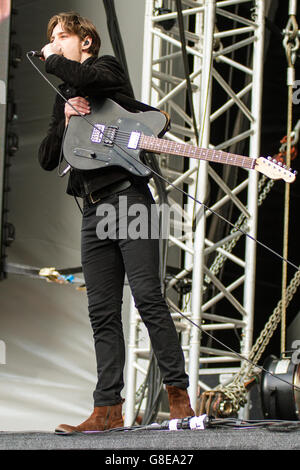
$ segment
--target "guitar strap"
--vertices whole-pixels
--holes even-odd
[[[139,101],[134,98],[130,97],[127,95],[118,92],[114,94],[114,99],[120,104],[125,106],[123,107],[128,107],[132,110],[141,111],[148,111],[152,110],[155,111],[159,111],[158,109]]]
[[[162,137],[170,128],[170,116],[164,111],[162,111],[157,108],[151,106],[121,93],[118,92],[114,94],[114,99],[122,106],[130,111],[138,112],[139,111],[143,112],[148,111],[155,111],[160,112],[164,114],[166,118],[166,124],[164,128],[159,135],[159,137]]]

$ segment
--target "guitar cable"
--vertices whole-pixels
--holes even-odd
[[[233,228],[240,232],[244,235],[270,252],[281,260],[285,262],[291,266],[298,272],[300,269],[296,264],[289,260],[285,258],[280,254],[242,229],[238,227],[233,223],[217,212],[209,207],[205,203],[198,200],[194,197],[172,183],[157,172],[151,168],[150,168],[144,163],[133,156],[122,147],[114,142],[114,145],[119,148],[131,158],[129,159],[133,159],[140,164],[153,173],[167,184],[191,199],[198,204],[203,207],[210,212],[215,215],[228,224]],[[75,112],[98,132],[104,137],[110,138],[93,123],[90,121],[73,106],[63,95],[47,78],[39,69],[33,62],[30,58],[31,52],[27,52],[26,56],[33,66],[38,72],[54,90],[68,105],[70,105]],[[87,158],[89,157],[82,156],[82,158]],[[62,150],[61,153],[62,156]]]
[[[142,165],[147,169],[149,169],[158,177],[178,191],[190,198],[195,202],[218,217],[249,238],[291,266],[298,272],[300,268],[274,250],[250,235],[246,232],[229,221],[223,216],[192,196],[169,181],[157,172],[153,170],[139,160],[134,157],[122,147],[115,143],[113,144],[118,147],[131,158],[132,158]],[[293,384],[261,366],[254,363],[249,359],[234,350],[216,338],[194,322],[180,311],[178,310],[181,316],[190,322],[194,326],[207,335],[212,338],[222,346],[234,354],[240,359],[245,361],[254,366],[261,371],[266,373],[274,377],[278,380],[285,383],[296,390],[300,392],[300,387]],[[47,78],[31,60],[32,52],[28,52],[25,54],[32,65],[61,98],[73,108],[79,116],[85,120],[90,125],[105,137],[105,133],[103,132],[76,109],[63,95]],[[82,158],[88,158],[87,156]]]

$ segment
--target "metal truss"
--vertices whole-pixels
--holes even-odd
[[[173,268],[165,279],[166,295],[181,340],[190,379],[189,392],[192,406],[196,409],[199,391],[212,390],[212,377],[216,386],[222,380],[228,380],[242,366],[240,358],[214,340],[219,337],[241,354],[247,357],[252,345],[255,285],[256,244],[235,228],[240,225],[251,237],[256,237],[257,218],[258,172],[227,168],[201,161],[163,155],[159,159],[162,173],[172,184],[166,186],[170,208],[185,222],[178,232],[174,223],[170,228],[168,243],[168,265]],[[181,5],[185,28],[186,48],[189,58],[189,73],[196,124],[195,129],[188,104],[187,93],[188,81],[184,73],[180,35],[175,1],[146,0],[142,89],[142,100],[170,114],[172,125],[165,137],[173,141],[228,151],[242,150],[253,159],[259,156],[260,138],[265,4],[264,0],[182,0]],[[132,303],[130,318],[130,330],[127,351],[125,425],[130,425],[134,419],[136,402],[136,389],[146,377],[150,354],[150,346],[147,333]],[[231,219],[235,229],[229,225],[221,230],[213,230],[221,222],[215,212]],[[190,197],[185,197],[175,189],[184,189]]]

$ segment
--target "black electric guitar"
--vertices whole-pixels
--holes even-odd
[[[136,113],[129,112],[110,99],[105,100],[96,102],[91,101],[92,112],[83,119],[78,116],[72,116],[67,129],[63,145],[64,158],[71,167],[82,170],[90,170],[113,166],[118,166],[122,167],[134,175],[141,176],[149,176],[152,172],[142,162],[140,157],[143,150],[156,153],[163,153],[238,166],[249,170],[256,170],[272,179],[282,179],[289,184],[295,180],[296,174],[270,158],[260,157],[256,159],[226,152],[220,150],[201,148],[187,144],[177,143],[157,136],[162,134],[168,123],[166,115],[161,112],[151,111]]]

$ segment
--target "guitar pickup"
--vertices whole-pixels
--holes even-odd
[[[95,124],[90,138],[93,143],[99,143],[101,142],[104,135],[105,125],[101,124]]]
[[[127,147],[131,149],[137,149],[138,144],[140,137],[141,134],[139,132],[133,131],[135,132],[131,132]]]

